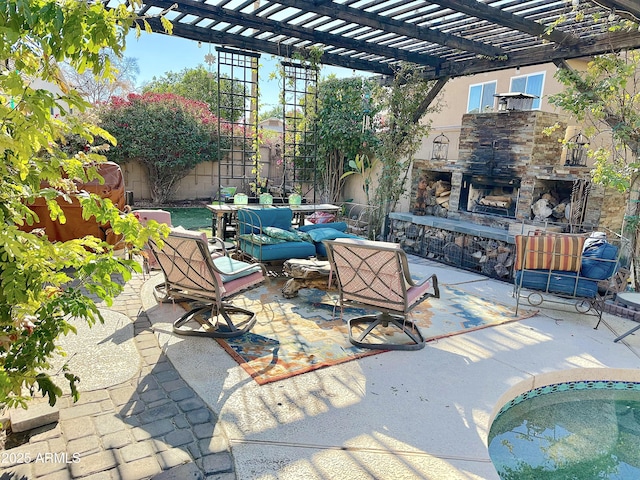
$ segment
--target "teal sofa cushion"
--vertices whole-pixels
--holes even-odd
[[[266,262],[284,260],[295,258],[308,258],[316,255],[316,248],[313,243],[305,242],[285,242],[267,245],[259,245],[240,238],[240,249],[245,253],[261,262]]]
[[[300,226],[298,229],[299,231],[308,233],[315,229],[330,228],[343,232],[346,232],[347,228],[347,222],[330,222],[332,223],[320,224],[311,224]]]
[[[338,238],[357,238],[357,236],[355,235],[340,231],[333,228],[319,228],[317,229],[313,229],[308,232],[314,242],[321,242],[324,240],[332,240]]]

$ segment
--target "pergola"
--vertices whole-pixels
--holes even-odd
[[[172,22],[175,36],[243,51],[270,54],[284,58],[306,57],[312,47],[323,52],[319,63],[377,74],[383,81],[392,77],[403,61],[419,66],[425,80],[435,80],[430,92],[417,107],[413,120],[418,121],[450,78],[552,62],[562,68],[569,68],[566,60],[640,47],[640,2],[634,0],[253,0],[147,0],[137,13],[146,17],[153,30],[162,33],[164,29],[158,15],[163,14]],[[624,20],[635,22],[635,28],[615,31],[610,27]]]
[[[314,46],[323,49],[322,64],[393,76],[395,66],[402,60],[422,66],[425,79],[439,79],[537,64],[599,54],[614,50],[640,47],[640,34],[637,30],[613,33],[607,29],[612,23],[626,18],[640,24],[640,4],[635,0],[309,0],[180,0],[148,0],[139,13],[145,15],[155,31],[163,32],[161,22],[152,16],[164,11],[174,26],[173,34],[184,38],[286,57]],[[560,18],[565,19],[553,28],[549,28]]]

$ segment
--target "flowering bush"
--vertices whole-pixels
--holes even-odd
[[[107,158],[120,164],[136,159],[147,169],[153,203],[163,203],[169,199],[178,181],[183,178],[198,164],[205,161],[217,160],[220,143],[217,132],[218,128],[218,118],[210,112],[207,103],[187,99],[176,94],[147,92],[143,94],[130,94],[126,98],[114,97],[100,108],[101,126],[115,137],[118,143],[106,153]],[[230,130],[230,126],[224,123],[223,130]],[[232,138],[223,132],[222,139]]]

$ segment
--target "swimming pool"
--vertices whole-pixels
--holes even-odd
[[[501,479],[577,479],[640,479],[640,383],[631,381],[601,380],[580,380],[552,384],[533,389],[518,395],[501,408],[491,425],[488,440],[489,455]]]

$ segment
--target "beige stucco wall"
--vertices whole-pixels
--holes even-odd
[[[198,165],[186,176],[178,184],[171,199],[172,201],[201,200],[209,201],[217,194],[218,184],[218,162],[205,162]],[[134,201],[149,201],[151,197],[147,171],[138,161],[131,161],[121,166],[125,180],[125,190],[133,192]],[[266,178],[270,178],[277,173],[277,167],[272,160],[271,150],[267,147],[261,147],[262,175]],[[223,186],[231,185],[240,187],[242,180],[238,179],[233,181],[223,180]]]

